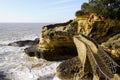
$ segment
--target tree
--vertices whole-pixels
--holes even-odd
[[[83,3],[81,7],[81,8],[84,13],[88,13],[89,11],[89,7],[91,6],[87,3]]]
[[[87,3],[83,3],[81,7],[80,14],[82,10],[82,13],[86,14],[87,12],[87,14],[92,13],[96,13],[98,15],[105,16],[103,17],[114,19],[120,19],[120,0],[89,0],[89,2]],[[77,12],[78,16],[79,14],[78,13],[80,12]]]

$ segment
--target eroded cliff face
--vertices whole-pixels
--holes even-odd
[[[75,31],[76,32],[74,27],[71,27],[71,24],[72,20],[68,21],[67,23],[63,23],[52,25],[45,26],[43,27],[41,36],[39,46],[38,44],[38,48],[41,53],[43,58],[49,60],[62,60],[71,58],[78,55],[77,54],[76,48],[72,39],[73,35],[75,35]]]
[[[37,47],[39,53],[39,57],[42,57],[48,60],[59,60],[68,59],[77,56],[77,53],[75,45],[73,41],[73,36],[76,35],[82,34],[90,37],[96,40],[98,42],[96,43],[102,44],[102,43],[107,41],[113,36],[119,33],[120,31],[120,21],[116,20],[106,19],[104,17],[98,16],[95,14],[89,14],[91,15],[86,15],[80,16],[73,20],[71,20],[65,23],[56,24],[52,25],[44,26],[42,29],[42,33],[40,39],[39,45]]]
[[[69,47],[72,46],[70,47],[74,46],[74,44],[72,40],[72,35],[73,37],[74,33],[70,33],[75,31],[69,31],[71,30],[75,30],[71,28],[70,23],[73,21],[70,21],[65,24],[66,23],[64,23],[52,25],[44,26],[42,30],[42,34],[40,39],[39,48],[42,49],[40,48],[45,49],[53,49],[57,47],[66,47],[64,46]],[[64,24],[66,25],[63,25]]]
[[[90,14],[92,15],[87,15],[82,17],[78,17],[73,21],[78,23],[77,32],[77,34],[83,34],[90,37],[95,39],[98,43],[101,43],[106,41],[111,37],[114,35],[118,34],[120,31],[120,26],[119,28],[120,24],[120,21],[116,20],[106,19],[104,17],[98,16],[94,14]]]

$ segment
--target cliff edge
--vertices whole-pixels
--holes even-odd
[[[38,44],[35,46],[30,47],[26,49],[25,50],[26,54],[32,57],[35,56],[39,58],[42,58],[51,61],[63,60],[70,59],[73,61],[74,61],[73,57],[77,57],[80,53],[78,55],[77,49],[78,47],[74,44],[78,44],[77,43],[73,41],[73,37],[77,35],[83,35],[89,37],[89,38],[94,40],[100,46],[101,46],[104,51],[114,60],[119,64],[120,56],[120,39],[119,41],[120,35],[120,21],[118,20],[105,18],[94,13],[90,13],[92,14],[89,14],[78,16],[73,20],[67,21],[69,22],[57,24],[44,26],[42,29],[42,31],[39,44]],[[61,64],[57,69],[57,73],[59,73],[60,78],[69,80],[72,77],[69,77],[71,74],[72,76],[78,73],[80,71],[73,70],[73,67],[71,70],[72,65],[74,68],[76,64],[78,66],[77,69],[77,70],[81,70],[81,67],[79,66],[82,61],[79,64],[76,60],[80,61],[79,60],[78,57],[75,61],[74,65],[73,65],[70,63],[71,67],[68,67],[67,71],[70,73],[67,75],[69,76],[61,75],[65,72],[61,70],[61,66],[67,68],[64,66],[67,66],[66,62]],[[88,68],[87,70],[82,77],[84,78],[86,74],[88,77],[88,79],[92,79],[93,75],[92,69],[90,67],[86,67]],[[88,58],[86,64],[90,64],[90,62]],[[89,44],[89,46],[92,50],[92,48]],[[88,44],[90,43],[86,43],[84,44]],[[68,60],[69,62],[71,61],[70,60]],[[90,49],[88,48],[87,48],[85,49]],[[98,47],[97,49],[99,50]],[[82,50],[81,48],[80,50]],[[88,40],[89,42],[89,39]],[[100,59],[101,61],[101,58]]]

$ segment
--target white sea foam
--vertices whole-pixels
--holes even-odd
[[[53,80],[56,71],[56,67],[61,63],[59,62],[50,62],[42,59],[38,59],[34,57],[28,57],[24,52],[25,47],[17,47],[7,46],[8,43],[21,40],[34,40],[34,39],[39,37],[40,31],[40,27],[30,27],[26,25],[27,26],[22,25],[22,27],[18,24],[0,24],[0,55],[0,80],[6,80],[7,78],[11,80],[42,80]],[[56,79],[54,79],[54,80],[58,80]],[[20,27],[15,27],[18,26]],[[5,26],[7,25],[7,27]]]

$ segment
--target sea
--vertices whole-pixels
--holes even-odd
[[[61,62],[51,61],[47,61],[43,59],[39,59],[35,57],[30,57],[25,54],[24,51],[25,48],[29,46],[21,47],[8,46],[6,45],[12,42],[23,40],[33,40],[40,37],[42,27],[46,25],[48,25],[48,23],[0,23],[0,80],[59,80],[56,76],[55,78],[56,68],[60,63]]]

